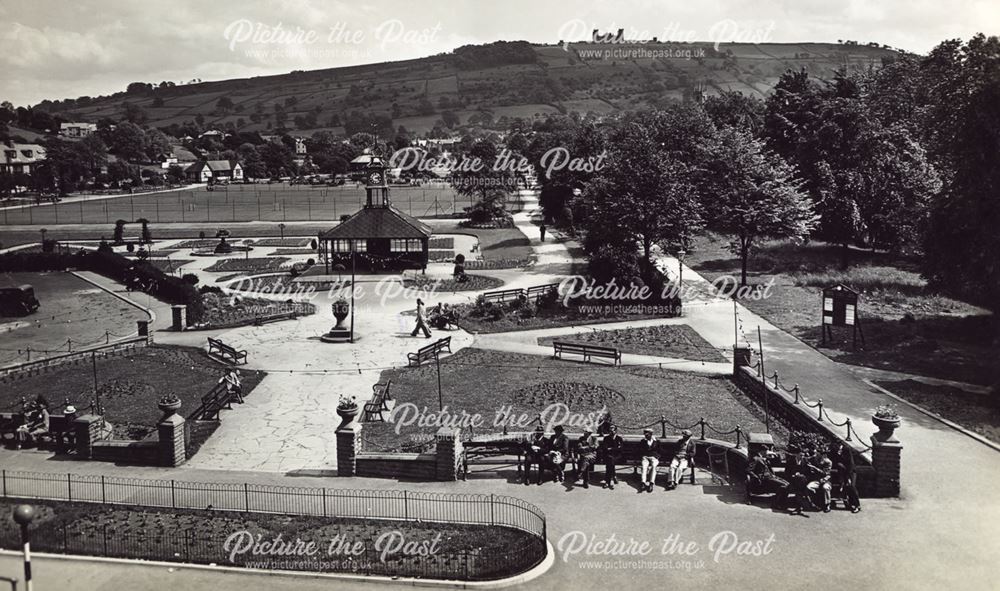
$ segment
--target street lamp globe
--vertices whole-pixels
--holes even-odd
[[[31,523],[35,516],[35,509],[30,505],[21,504],[14,507],[12,512],[14,521],[22,526],[26,526]]]

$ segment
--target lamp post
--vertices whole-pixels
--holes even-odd
[[[283,240],[284,236],[284,230],[286,226],[284,223],[279,223],[278,226],[280,233],[281,240]]]
[[[25,581],[25,590],[32,591],[32,582],[30,562],[30,551],[29,526],[35,515],[35,511],[33,507],[29,505],[16,505],[13,510],[13,519],[20,525],[23,550],[23,554]]]
[[[45,241],[45,237],[47,232],[47,228],[42,228],[38,231],[40,231],[41,237],[41,242],[44,248]]]
[[[678,262],[679,266],[679,272],[678,289],[681,290],[683,289],[683,278],[684,258],[687,253],[684,249],[680,249],[677,253]]]

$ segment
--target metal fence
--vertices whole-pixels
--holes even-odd
[[[52,474],[1,470],[0,477],[3,498],[53,500],[129,506],[139,508],[187,509],[337,518],[373,519],[406,522],[427,522],[504,527],[525,533],[512,548],[450,552],[380,561],[373,540],[366,540],[364,554],[351,560],[290,560],[258,565],[250,558],[234,563],[238,566],[440,578],[468,580],[500,578],[532,568],[544,558],[546,550],[546,521],[540,509],[517,498],[493,495],[473,495],[386,490],[356,490],[258,485],[245,483],[214,483],[123,478],[94,475]],[[233,564],[224,548],[225,537],[193,529],[180,531],[153,531],[129,535],[92,528],[85,532],[64,523],[45,528],[39,537],[33,534],[33,545],[40,551],[211,564]],[[12,528],[0,526],[0,547],[19,548],[19,538]]]

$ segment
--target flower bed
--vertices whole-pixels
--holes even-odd
[[[435,251],[429,251],[428,256],[430,262],[452,262],[455,258],[455,252],[451,250],[439,250]]]
[[[247,272],[276,271],[285,263],[290,260],[285,257],[259,257],[257,258],[228,258],[217,261],[212,265],[204,270],[208,272]]]
[[[492,270],[522,268],[528,266],[531,262],[531,258],[523,258],[519,259],[496,259],[468,260],[465,265],[467,270]]]
[[[319,257],[317,251],[309,248],[279,248],[274,251],[268,256],[293,255],[310,255],[315,257]]]
[[[181,414],[195,409],[201,398],[216,385],[224,369],[197,348],[153,345],[124,354],[96,358],[98,389],[106,420],[113,425],[115,438],[140,440],[154,432],[162,413],[157,407],[158,400],[168,389],[182,400]],[[30,375],[19,379],[16,387],[0,387],[0,411],[19,412],[21,396],[30,400],[39,395],[46,396],[51,404],[61,404],[66,397],[78,409],[88,408],[94,396],[94,378],[91,370],[81,371],[79,367],[70,364],[53,367],[43,374]],[[266,374],[259,371],[240,369],[244,397],[255,388]]]
[[[434,237],[429,239],[428,249],[454,249],[454,237]]]
[[[212,329],[227,328],[252,324],[259,318],[282,314],[307,315],[315,314],[316,309],[315,305],[303,302],[278,302],[266,299],[242,297],[233,297],[212,293],[205,293],[203,297],[205,312],[202,323],[196,327],[200,329]]]
[[[497,278],[481,275],[467,274],[468,281],[460,282],[451,277],[443,278],[437,277],[419,276],[415,279],[408,279],[404,280],[404,286],[407,287],[421,288],[433,285],[440,292],[454,292],[487,290],[500,288],[504,285],[504,281]]]
[[[312,238],[264,238],[253,241],[254,246],[269,247],[289,247],[300,248],[309,246],[311,244]]]

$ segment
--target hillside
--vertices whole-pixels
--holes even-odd
[[[306,134],[323,128],[341,133],[346,123],[364,113],[391,117],[393,127],[402,125],[412,132],[423,133],[432,129],[446,111],[456,114],[463,125],[473,115],[493,120],[536,117],[559,111],[606,113],[684,97],[696,91],[709,95],[728,89],[765,96],[784,70],[804,68],[818,78],[830,78],[836,68],[874,66],[897,54],[893,50],[870,46],[810,43],[796,44],[723,44],[717,53],[710,43],[683,44],[649,43],[634,45],[576,43],[568,46],[504,42],[483,46],[466,46],[452,53],[412,60],[157,88],[135,89],[108,97],[49,102],[39,105],[64,118],[95,122],[103,118],[123,119],[127,107],[154,128],[198,122],[201,127],[232,127],[246,131],[263,131],[284,127]],[[619,53],[638,48],[651,57],[618,59],[603,56],[608,49]]]

